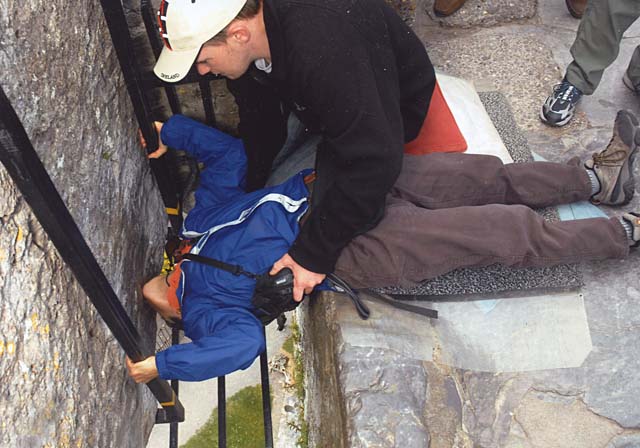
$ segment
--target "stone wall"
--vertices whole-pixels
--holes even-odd
[[[99,2],[48,0],[8,0],[0,9],[0,70],[3,74],[1,83],[39,155],[120,299],[136,322],[149,351],[153,349],[154,324],[150,310],[143,305],[139,285],[159,268],[166,221],[161,200],[143,153],[136,143],[136,123]],[[0,447],[142,447],[153,423],[155,400],[145,388],[127,380],[123,353],[39,225],[4,169],[0,167]]]

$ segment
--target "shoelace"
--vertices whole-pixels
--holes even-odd
[[[601,155],[595,152],[592,157],[595,165],[604,166],[617,166],[618,163],[624,161],[626,157],[626,152],[622,150],[618,150],[610,154],[605,155]]]
[[[558,84],[553,88],[556,94],[560,93],[560,99],[564,101],[569,101],[573,103],[575,99],[581,95],[581,92],[574,86],[566,81],[561,82],[563,83]]]
[[[611,138],[611,139],[605,150],[601,153],[594,153],[592,157],[594,165],[605,166],[617,166],[619,162],[623,162],[627,156],[627,152],[624,150],[615,150],[610,153],[606,154],[607,150],[612,146],[615,136]]]

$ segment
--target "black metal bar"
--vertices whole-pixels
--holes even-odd
[[[154,9],[149,0],[142,0],[140,6],[141,13],[144,24],[150,44],[157,61],[163,46],[157,31],[157,23],[154,12]],[[164,83],[164,89],[171,109],[173,114],[182,114],[182,109],[176,91],[175,86],[168,83]]]
[[[199,84],[204,112],[205,112],[206,122],[209,126],[215,127],[216,121],[214,111],[213,97],[211,89],[209,80],[201,80]]]
[[[1,87],[0,88],[0,159],[65,262],[70,268],[87,295],[125,352],[136,363],[146,358],[141,348],[141,338],[128,315],[105,276],[35,151],[18,117]],[[166,417],[175,421],[183,421],[185,411],[167,382],[156,379],[147,384],[163,407]]]
[[[149,105],[142,89],[137,79],[130,35],[123,9],[121,1],[105,0],[100,0],[111,37],[125,80],[129,95],[132,101],[135,114],[141,130],[150,151],[157,149],[158,145],[158,139],[155,128],[151,120],[147,119],[151,116]]]
[[[270,386],[267,352],[265,347],[265,351],[260,356],[261,378],[262,403],[263,407],[264,430],[265,434],[265,448],[273,448],[273,435],[271,411]]]
[[[226,448],[227,441],[226,432],[226,397],[225,376],[217,377],[218,397],[218,442],[219,448]]]
[[[121,68],[137,120],[142,133],[146,141],[148,150],[152,151],[158,148],[158,136],[150,114],[151,109],[145,96],[143,87],[137,75],[135,56],[132,49],[132,42],[121,1],[100,0],[112,40]],[[179,193],[176,188],[176,184],[169,168],[170,157],[164,157],[160,159],[152,160],[150,164],[166,207],[177,212],[169,216],[173,227],[179,230],[182,220],[179,211]]]
[[[170,425],[169,448],[178,448],[178,444],[179,426],[177,422],[171,422]],[[180,342],[180,330],[174,327],[172,330],[172,345],[178,345]],[[176,397],[179,397],[179,380],[171,380],[171,387],[175,393]]]

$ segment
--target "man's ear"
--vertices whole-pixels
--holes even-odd
[[[227,43],[232,42],[236,44],[244,44],[248,43],[251,39],[251,32],[244,22],[238,21],[229,26],[227,33]]]

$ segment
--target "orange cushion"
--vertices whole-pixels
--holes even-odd
[[[414,155],[422,155],[435,152],[464,152],[467,148],[467,143],[464,137],[460,131],[453,115],[445,100],[437,81],[436,82],[427,115],[418,135],[415,139],[404,146],[404,153]]]

